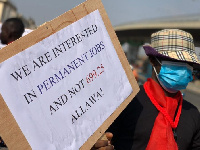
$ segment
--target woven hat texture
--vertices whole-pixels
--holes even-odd
[[[151,37],[151,45],[144,45],[143,47],[145,51],[146,55],[151,56],[160,57],[160,58],[176,60],[186,62],[194,63],[195,65],[199,65],[200,68],[200,61],[199,61],[195,52],[195,48],[192,35],[189,33],[182,30],[176,29],[165,29],[163,30],[162,30],[152,34]]]

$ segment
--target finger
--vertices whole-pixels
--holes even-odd
[[[114,150],[114,146],[110,145],[108,146],[99,148],[98,150]]]
[[[109,141],[111,141],[112,137],[113,139],[113,134],[110,132],[106,132],[106,136]]]
[[[106,140],[98,140],[93,147],[96,148],[98,148],[108,146],[108,141]]]

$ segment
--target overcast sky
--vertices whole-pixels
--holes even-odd
[[[103,3],[109,17],[113,26],[114,26],[140,20],[155,18],[165,16],[174,16],[188,14],[200,14],[200,0],[102,0]],[[27,18],[31,17],[36,21],[36,25],[40,25],[47,21],[49,21],[69,10],[81,3],[85,0],[11,0],[17,8],[19,13],[23,15]]]

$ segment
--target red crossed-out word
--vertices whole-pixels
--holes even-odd
[[[88,84],[89,83],[93,81],[98,77],[104,72],[104,66],[101,64],[99,67],[98,65],[96,69],[91,72],[93,73],[88,73],[90,74],[86,76],[86,80]]]

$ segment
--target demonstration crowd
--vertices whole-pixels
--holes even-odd
[[[140,86],[140,90],[139,92],[107,130],[106,134],[105,134],[108,140],[103,140],[99,139],[91,150],[146,150],[200,150],[200,114],[197,108],[189,102],[184,100],[180,90],[186,89],[188,83],[192,81],[195,70],[200,69],[200,62],[197,57],[195,51],[195,47],[193,42],[193,38],[191,34],[182,30],[176,29],[165,29],[154,33],[151,36],[151,45],[144,45],[143,47],[147,56],[148,56],[153,69],[151,78],[148,78],[144,84]],[[21,37],[24,31],[24,26],[21,20],[17,18],[11,18],[3,22],[1,34],[1,43],[7,45]],[[1,147],[6,147],[6,146],[1,139]]]

